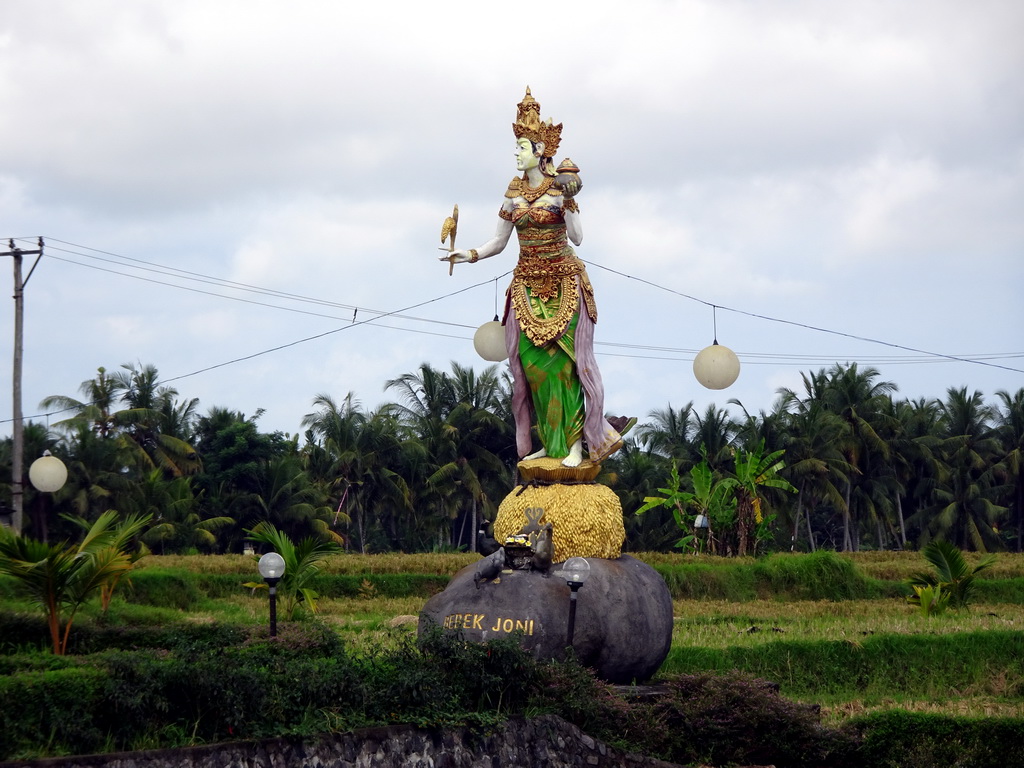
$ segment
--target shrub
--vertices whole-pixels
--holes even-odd
[[[101,669],[78,666],[61,669],[25,671],[0,678],[0,759],[11,759],[34,755],[43,750],[58,754],[64,753],[81,754],[100,750],[105,743],[105,730],[102,720],[106,675]]]
[[[131,602],[181,610],[193,610],[210,594],[210,582],[215,580],[206,575],[197,575],[181,570],[151,570],[136,571],[133,575],[131,587],[125,595],[125,599]],[[231,590],[236,593],[241,579],[230,576],[220,581],[229,581]]]
[[[1024,738],[1024,721],[1019,719],[991,718],[981,719],[952,717],[894,710],[857,718],[846,729],[863,741],[859,750],[862,764],[880,768],[932,768],[936,766],[970,766],[974,768],[1003,768],[1012,764]]]
[[[859,698],[867,694],[886,695],[931,696],[974,686],[984,688],[994,676],[1005,675],[1008,680],[1021,680],[1024,675],[1024,634],[1014,630],[920,635],[875,635],[854,641],[774,641],[749,647],[711,648],[673,648],[662,667],[662,674],[696,674],[708,671],[722,673],[737,670],[779,682],[786,695],[823,697],[844,696]]]
[[[823,550],[809,554],[775,554],[757,563],[754,567],[762,595],[784,595],[792,599],[825,600],[839,600],[876,597],[878,590],[857,569],[853,563],[830,551]]]
[[[743,764],[801,766],[844,765],[850,758],[854,745],[851,739],[821,725],[818,707],[786,700],[779,695],[777,685],[748,676],[733,673],[725,675],[684,675],[667,682],[668,694],[650,706],[650,720],[659,726],[648,731],[649,750],[670,760],[682,763],[709,762],[715,765],[738,763]]]
[[[909,603],[919,606],[921,614],[925,616],[934,616],[944,614],[950,602],[951,593],[943,590],[941,583],[933,586],[924,586],[913,584],[914,595],[907,598]]]
[[[795,600],[836,600],[874,598],[907,593],[904,585],[893,585],[866,578],[852,562],[829,551],[820,551],[812,554],[776,554],[757,561],[724,564],[716,561],[695,561],[678,565],[658,562],[654,567],[665,580],[673,599],[722,599],[734,601],[745,601],[766,597]]]
[[[546,665],[543,684],[532,705],[557,714],[573,722],[585,732],[626,750],[682,764],[773,764],[791,766],[849,766],[856,745],[854,737],[820,725],[819,708],[782,699],[776,685],[740,673],[681,675],[663,681],[658,697],[631,700],[615,693],[612,687],[595,680],[589,672],[571,663]]]

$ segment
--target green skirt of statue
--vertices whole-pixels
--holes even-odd
[[[525,333],[520,333],[519,352],[531,394],[539,437],[548,455],[555,458],[568,456],[570,446],[582,436],[584,416],[584,399],[583,388],[576,371],[574,340],[578,316],[574,316],[562,335],[553,341],[541,347],[535,346]],[[544,303],[531,295],[529,304],[536,315],[553,316],[557,310],[558,296]]]

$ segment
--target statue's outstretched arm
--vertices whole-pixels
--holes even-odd
[[[513,230],[513,223],[500,218],[495,236],[474,250],[455,250],[439,259],[443,261],[450,260],[455,263],[475,262],[480,259],[487,258],[502,252],[508,242]]]

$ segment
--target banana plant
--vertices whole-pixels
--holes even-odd
[[[751,450],[737,452],[735,459],[735,487],[738,504],[737,510],[738,522],[738,553],[741,557],[747,553],[748,546],[752,549],[756,549],[758,534],[762,529],[766,520],[762,508],[764,499],[762,490],[769,488],[795,493],[797,489],[779,474],[786,466],[782,458],[784,451],[779,450],[765,454],[763,440],[760,445]]]
[[[681,489],[681,479],[675,466],[671,468],[670,485],[666,488],[658,488],[663,496],[648,496],[635,514],[639,515],[653,508],[663,506],[671,509],[676,523],[686,533],[676,542],[675,547],[686,549],[694,548],[696,539],[693,532],[697,516],[703,515],[708,523],[708,535],[713,551],[715,544],[715,530],[728,530],[735,523],[737,500],[734,493],[737,481],[733,478],[715,479],[706,459],[691,468],[690,476],[693,492]]]

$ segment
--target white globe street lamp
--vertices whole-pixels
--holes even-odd
[[[285,573],[286,566],[284,558],[276,552],[270,552],[263,555],[258,562],[258,571],[268,585],[269,590],[270,626],[269,637],[276,637],[276,587]]]
[[[574,636],[577,601],[577,593],[588,579],[591,569],[590,563],[584,557],[572,557],[565,561],[562,569],[562,573],[571,591],[570,598],[570,605],[567,634],[567,646],[572,646]]]

